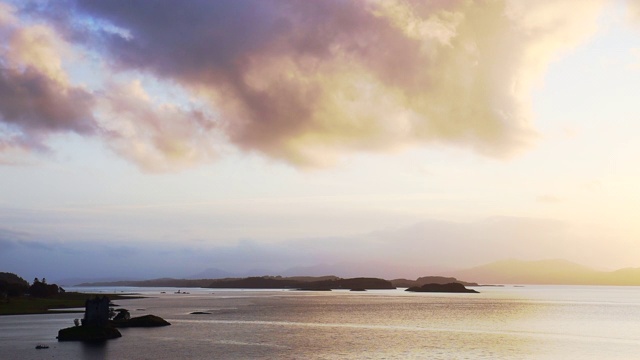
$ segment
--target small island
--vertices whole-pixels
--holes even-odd
[[[114,310],[109,308],[110,302],[107,296],[97,297],[85,301],[85,315],[81,322],[76,321],[75,326],[59,330],[58,335],[58,341],[90,341],[88,342],[103,341],[118,338],[122,336],[117,328],[140,327],[154,327],[171,325],[167,321],[157,316],[151,315],[147,315],[131,318],[128,311],[121,308],[116,316]],[[114,320],[109,319],[115,315]]]
[[[109,298],[105,296],[101,297],[96,296],[94,299],[87,299],[85,302],[85,312],[84,317],[81,322],[75,320],[75,326],[59,330],[57,337],[59,341],[102,341],[122,337],[121,333],[113,326],[109,323],[110,303]]]
[[[463,285],[459,283],[455,283],[441,284],[431,283],[433,284],[426,284],[421,286],[411,287],[405,290],[411,292],[426,292],[449,293],[478,293],[478,291],[472,289],[468,289]]]
[[[144,315],[144,316],[129,318],[131,319],[113,320],[109,323],[118,328],[141,327],[158,327],[171,325],[170,323],[160,317],[153,315]]]

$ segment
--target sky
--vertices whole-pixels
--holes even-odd
[[[329,269],[339,276],[413,277],[436,274],[504,259],[565,259],[603,270],[640,266],[640,166],[640,100],[640,3],[636,1],[572,0],[509,1],[281,0],[191,1],[187,2],[106,0],[0,1],[0,271],[14,272],[26,278],[188,277],[213,267],[235,274],[323,274]]]

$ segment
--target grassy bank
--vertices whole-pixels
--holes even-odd
[[[95,297],[97,294],[89,294],[83,293],[69,292],[45,298],[35,298],[27,296],[16,297],[12,297],[7,300],[0,301],[0,315],[44,314],[51,313],[49,309],[61,309],[84,308],[86,299]],[[99,296],[107,296],[112,301],[123,299],[129,299],[142,298],[142,296],[115,294],[99,294]],[[78,311],[70,310],[67,312],[78,312],[82,313],[85,311]],[[65,311],[56,311],[56,313],[61,312]]]

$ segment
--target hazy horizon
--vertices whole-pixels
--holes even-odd
[[[163,2],[104,0],[19,1],[0,0],[0,205],[0,269],[26,277],[77,278],[190,276],[211,267],[238,274],[256,270],[281,271],[324,264],[340,266],[345,274],[402,277],[432,275],[508,259],[563,259],[601,270],[640,267],[640,221],[640,166],[640,101],[640,2],[596,0],[576,1],[310,1],[266,0]]]

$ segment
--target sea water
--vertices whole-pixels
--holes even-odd
[[[456,294],[410,293],[400,290],[309,292],[283,290],[269,291],[205,289],[180,289],[190,294],[175,294],[178,289],[118,288],[83,289],[97,292],[130,291],[146,294],[149,298],[130,300],[116,300],[117,304],[130,310],[132,316],[156,314],[173,324],[167,327],[121,329],[122,338],[96,344],[55,341],[58,329],[73,325],[73,320],[82,314],[0,316],[0,359],[599,359],[640,359],[640,287],[559,286],[479,287],[480,294]],[[50,345],[49,349],[35,350],[37,344]],[[197,311],[209,314],[190,314]]]

